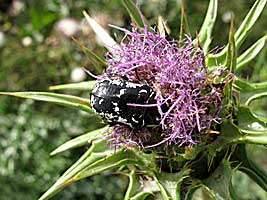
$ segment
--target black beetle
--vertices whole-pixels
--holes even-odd
[[[94,86],[90,95],[91,106],[106,122],[112,126],[118,124],[128,125],[129,127],[137,129],[144,127],[148,125],[152,125],[156,123],[157,114],[157,106],[151,107],[127,105],[130,104],[138,104],[142,105],[155,104],[156,102],[154,98],[155,97],[155,93],[152,88],[145,84],[141,84],[135,83],[125,80],[108,79],[104,79],[97,82]]]

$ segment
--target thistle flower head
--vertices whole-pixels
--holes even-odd
[[[161,140],[152,145],[143,138],[153,138],[153,134],[146,128],[139,130],[131,130],[130,128],[122,126],[116,126],[113,131],[112,135],[116,144],[123,142],[127,144],[132,143],[139,145],[147,144],[154,146],[164,143],[173,143],[179,145],[192,145],[197,143],[197,134],[210,129],[213,123],[221,120],[218,114],[222,107],[221,102],[223,88],[215,85],[214,80],[219,76],[223,74],[225,70],[220,70],[209,72],[204,63],[204,55],[201,48],[194,46],[192,40],[188,37],[179,45],[177,40],[171,40],[161,36],[155,31],[148,31],[147,28],[142,28],[134,24],[131,31],[116,27],[125,33],[124,39],[120,42],[120,47],[115,49],[107,54],[106,60],[109,65],[106,71],[102,76],[106,76],[109,74],[117,74],[127,77],[130,81],[147,83],[156,93],[155,99],[157,104],[150,106],[156,106],[159,114],[158,123],[161,128],[160,130]]]

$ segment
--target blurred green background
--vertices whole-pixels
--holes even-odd
[[[47,91],[50,85],[60,84],[85,80],[91,80],[81,71],[81,67],[85,66],[92,72],[97,74],[90,62],[73,41],[68,36],[74,36],[83,44],[104,58],[105,52],[82,16],[82,11],[85,10],[113,35],[117,34],[119,39],[122,33],[109,29],[108,23],[130,28],[130,19],[126,11],[118,0],[27,0],[23,1],[15,0],[0,0],[0,91]],[[100,121],[92,123],[90,116],[84,113],[54,105],[9,97],[0,96],[0,200],[5,199],[36,199],[52,185],[56,180],[86,149],[81,148],[50,158],[49,153],[58,146],[71,138],[103,125]],[[127,178],[108,172],[78,182],[69,186],[52,199],[122,199],[126,186]],[[214,32],[213,47],[222,46],[227,42],[230,17],[234,13],[236,27],[240,24],[245,15],[253,4],[254,0],[239,0],[233,1],[219,0],[219,11]],[[157,16],[162,15],[167,21],[172,31],[171,35],[177,38],[180,21],[180,0],[139,0],[143,13],[153,25],[156,21]],[[267,49],[265,46],[260,55],[240,73],[243,78],[256,82],[267,81]],[[240,199],[267,199],[267,194],[247,177],[238,172],[232,181],[239,192]],[[195,34],[203,21],[208,4],[207,0],[185,1],[185,6],[191,33]],[[241,50],[241,52],[267,32],[267,8],[264,12]],[[267,170],[266,148],[250,146],[249,150],[258,163]],[[253,106],[258,114],[267,116],[267,112],[260,112],[260,108],[267,110],[267,99],[256,102]],[[89,92],[68,92],[68,93],[89,98]]]

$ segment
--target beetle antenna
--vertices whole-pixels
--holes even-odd
[[[92,74],[89,70],[84,67],[81,68],[90,76],[96,79],[99,79],[99,76]]]

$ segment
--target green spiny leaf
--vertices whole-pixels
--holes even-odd
[[[214,191],[209,187],[203,184],[201,186],[202,192],[206,195],[204,196],[208,196],[208,199],[211,200],[218,200],[219,198],[218,199],[215,193],[215,191]],[[224,198],[221,199],[224,200]]]
[[[236,78],[233,86],[238,92],[239,90],[240,96],[240,100],[239,98],[240,104],[246,104],[247,101],[248,103],[249,98],[250,98],[255,95],[263,93],[267,91],[267,82],[257,83],[250,83],[246,81]]]
[[[62,176],[62,178],[63,178],[70,175],[68,174],[72,174],[73,176],[73,171],[78,168],[79,169],[83,169],[79,167],[82,166],[82,163],[85,163],[88,158],[91,157],[91,158],[90,162],[93,163],[95,159],[95,161],[113,153],[114,153],[115,150],[108,145],[106,140],[95,140],[97,141],[93,141],[92,144],[85,154],[83,154],[81,158],[72,165]],[[93,153],[99,153],[100,158],[96,156],[97,157],[92,156]]]
[[[129,150],[119,149],[115,149],[110,147],[105,140],[97,140],[92,142],[92,144],[89,150],[75,163],[60,177],[57,181],[40,199],[47,199],[55,194],[67,185],[71,183],[95,174],[102,172],[106,170],[115,168],[131,164],[136,164],[144,167],[149,166],[153,166],[151,162],[155,163],[154,158],[151,158],[151,154],[147,155],[141,152],[137,151],[133,149]],[[144,162],[149,160],[150,158],[150,162]],[[153,167],[149,168],[153,170]]]
[[[219,152],[223,149],[228,145],[234,143],[243,137],[242,133],[240,131],[236,125],[235,126],[231,120],[226,120],[222,122],[221,127],[221,132],[220,134],[215,141],[207,146],[207,149],[210,155],[213,157],[215,156],[217,152]]]
[[[87,133],[77,137],[73,139],[68,141],[60,146],[50,153],[50,155],[54,155],[65,151],[71,149],[83,146],[88,144],[88,145],[94,140],[102,138],[107,132],[108,127],[103,127],[105,128],[96,129],[98,130],[91,131]]]
[[[142,191],[136,193],[136,194],[133,195],[135,196],[131,196],[130,200],[144,200],[150,195],[152,195],[158,192],[160,192],[160,190],[156,182],[151,180],[143,180],[142,185],[142,187],[138,188]]]
[[[247,37],[250,31],[259,17],[263,10],[265,6],[266,2],[266,0],[257,0],[254,4],[253,6],[238,29],[235,34],[237,50],[241,46]]]
[[[262,12],[265,6],[266,2],[266,0],[257,0],[252,7],[242,23],[236,32],[234,38],[235,36],[236,44],[236,49],[238,50],[243,43],[244,42],[253,26]],[[224,62],[228,48],[228,44],[222,51],[217,54],[209,54],[207,60],[208,66],[213,66],[217,64],[215,63],[219,63],[220,64]]]
[[[35,100],[48,102],[57,104],[61,105],[75,109],[84,111],[90,113],[94,113],[94,112],[90,107],[90,101],[87,99],[82,98],[70,95],[53,93],[43,92],[0,92],[0,95],[6,95],[18,97],[22,98],[26,98]]]
[[[171,196],[169,195],[167,191],[160,182],[156,176],[157,175],[153,175],[153,178],[154,180],[157,184],[160,190],[163,200],[167,200],[171,199]]]
[[[250,95],[250,99],[249,97],[245,103],[246,106],[247,104],[247,106],[253,101],[257,99],[262,98],[267,96],[267,92],[265,91],[266,92],[262,92],[255,94],[251,96]]]
[[[233,18],[231,18],[231,21],[229,35],[228,49],[226,57],[225,65],[230,72],[234,73],[236,69],[237,55],[235,43],[234,32],[234,25]],[[226,104],[230,109],[233,104],[232,86],[232,82],[229,83],[229,84],[225,86],[225,96]]]
[[[250,109],[246,106],[239,106],[237,110],[236,116],[237,116],[238,125],[237,125],[243,136],[237,139],[236,142],[247,143],[263,144],[267,144],[267,124],[259,119],[251,113]]]
[[[142,191],[138,193],[129,199],[132,200],[143,200],[147,199],[148,196],[152,194],[154,193],[152,192],[157,192],[159,191],[154,191],[153,187],[151,191],[146,189],[145,191]]]
[[[160,183],[165,189],[168,193],[172,200],[179,200],[180,198],[180,187],[182,182],[189,174],[189,170],[184,170],[186,171],[181,171],[177,173],[164,173],[162,172],[157,175],[158,179]]]
[[[143,166],[144,164],[136,155],[134,151],[130,150],[116,150],[116,153],[115,151],[108,155],[102,158],[95,161],[89,165],[84,169],[75,175],[72,180],[74,181],[79,180],[83,178],[85,178],[101,172],[106,170],[116,168],[124,165],[135,164],[139,166]],[[94,153],[93,151],[92,156],[99,156],[99,153]]]
[[[262,50],[265,45],[267,39],[267,35],[265,35],[257,41],[249,48],[237,58],[237,69],[239,70],[257,56],[260,51]]]
[[[107,67],[108,65],[105,61],[90,50],[78,41],[77,39],[73,38],[72,38],[75,43],[79,46],[84,53],[85,54],[86,54],[91,62],[95,67],[95,68],[99,74],[100,73],[102,72],[102,71],[100,66]]]
[[[231,197],[230,189],[232,174],[232,170],[230,164],[230,162],[226,160],[223,160],[217,168],[207,179],[203,180],[203,182],[207,187],[211,189],[212,193],[212,197],[214,194],[216,197],[216,199],[233,199],[232,195]]]
[[[139,12],[139,10],[133,2],[132,0],[122,0],[122,3],[123,5],[127,10],[130,15],[133,22],[137,24],[137,25],[141,27],[145,27],[145,26],[149,28],[150,28],[150,26],[147,19],[143,18],[145,17],[140,15],[142,14]],[[144,19],[145,23],[144,25],[143,21]]]
[[[256,90],[267,90],[267,82],[255,83],[250,83],[244,80],[243,80],[236,78],[235,82],[234,83],[235,87],[241,92],[244,92]]]
[[[239,144],[236,149],[231,159],[232,163],[235,164],[236,162],[236,167],[241,171],[245,173],[251,178],[261,187],[266,191],[267,191],[267,175],[264,170],[260,168],[257,164],[252,161],[247,154],[245,146],[245,144]]]
[[[140,185],[137,179],[135,172],[135,170],[131,170],[130,174],[128,176],[129,178],[129,182],[127,190],[125,194],[124,200],[129,200],[131,196],[135,194],[138,190],[140,187]]]
[[[62,189],[63,189],[62,185],[61,187],[59,183],[61,180],[61,183],[64,179],[63,177],[67,175],[69,173],[74,169],[81,163],[91,154],[92,148],[92,147],[86,151],[82,156],[83,157],[80,157],[78,161],[77,161],[58,179],[56,183],[54,183],[54,185],[49,188],[39,199],[40,200],[45,200],[51,198],[53,196]]]
[[[241,128],[237,125],[235,125],[229,120],[224,121],[222,124],[221,132],[217,139],[212,143],[207,146],[208,151],[211,156],[215,156],[217,151],[218,152],[219,152],[226,146],[233,143],[246,143],[263,144],[267,144],[267,133],[266,124],[262,123],[260,124],[258,119],[255,118],[255,120],[250,122],[250,124],[248,124],[247,128],[243,127],[241,122]],[[256,126],[258,130],[256,130],[251,127]],[[237,116],[238,115],[242,118],[241,114],[237,112]],[[249,119],[252,116],[250,112],[251,116],[247,116]]]
[[[233,73],[235,72],[237,59],[236,53],[237,55],[236,49],[234,33],[234,27],[233,18],[231,18],[231,22],[229,35],[228,48],[227,54],[226,57],[226,66],[230,72],[231,71]]]
[[[240,105],[237,110],[236,114],[238,123],[237,125],[239,129],[244,130],[258,131],[262,131],[267,130],[267,124],[256,117],[252,114],[249,108],[249,107],[241,105]]]
[[[212,32],[215,22],[217,15],[218,0],[210,0],[209,6],[207,11],[206,16],[200,30],[198,39],[204,52],[207,53],[209,48],[209,46],[212,40]]]
[[[257,144],[266,145],[267,143],[267,130],[257,131],[250,130],[246,130],[242,129],[241,131],[244,135],[245,134],[242,138],[237,139],[236,142],[241,143],[246,143]]]
[[[83,82],[67,84],[64,84],[52,86],[49,87],[49,90],[80,90],[91,91],[96,82],[97,81],[85,81]]]
[[[259,171],[261,172],[256,173],[255,170],[256,167],[255,162],[254,164],[255,166],[252,167],[250,163],[250,168],[242,166],[239,167],[239,170],[246,174],[253,180],[264,190],[267,192],[267,183],[266,179],[267,177],[266,173],[262,170]],[[251,169],[252,168],[253,168],[253,170]]]
[[[52,186],[41,196],[39,200],[43,200],[48,199],[53,196],[62,189],[66,186],[74,181],[73,178],[74,177],[83,170],[90,165],[95,162],[104,158],[109,155],[114,154],[114,149],[110,148],[106,141],[102,140],[103,141],[94,141],[91,146],[78,161],[71,166],[56,182],[53,186]]]
[[[184,199],[187,200],[192,200],[193,198],[193,194],[194,196],[195,191],[201,187],[201,184],[198,183],[198,184],[191,185],[188,189],[187,191]]]

